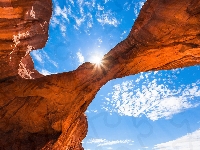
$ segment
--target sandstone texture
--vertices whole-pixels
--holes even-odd
[[[48,27],[52,9],[52,4],[50,0],[36,1],[38,0],[2,0],[0,3],[0,97],[0,149],[4,150],[11,149],[16,150],[21,149],[25,150],[34,149],[82,150],[81,142],[87,133],[87,119],[84,113],[100,88],[110,80],[147,71],[153,70],[172,69],[200,64],[200,0],[147,0],[140,13],[128,37],[113,48],[109,53],[105,55],[100,66],[90,63],[85,63],[73,71],[49,76],[42,76],[34,69],[32,60],[29,53],[32,50],[44,47],[48,37]]]
[[[30,78],[29,74],[32,70],[25,69],[26,65],[21,60],[28,55],[30,51],[36,49],[43,48],[48,38],[48,30],[49,22],[52,12],[52,4],[51,0],[45,0],[41,1],[37,0],[1,0],[0,3],[0,62],[0,79],[7,78],[5,77],[15,76],[19,74],[26,78]],[[27,72],[27,75],[23,74],[23,72]]]

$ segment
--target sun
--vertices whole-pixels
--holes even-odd
[[[93,56],[92,57],[91,62],[96,64],[97,65],[101,65],[102,64],[102,60],[101,56],[95,55]]]
[[[98,56],[94,56],[93,61],[94,63],[98,65],[101,64],[101,58]]]

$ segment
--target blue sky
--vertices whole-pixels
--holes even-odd
[[[88,117],[89,127],[88,136],[83,140],[83,145],[86,150],[149,150],[153,149],[158,150],[191,150],[189,149],[197,150],[200,145],[200,77],[199,65],[188,68],[154,72],[141,73],[136,75],[110,81],[104,86],[100,90],[86,112]],[[52,74],[70,71],[75,69],[81,64],[88,61],[93,62],[105,54],[118,43],[127,37],[134,22],[145,0],[127,0],[123,1],[119,0],[79,0],[75,1],[71,0],[53,0],[53,15],[51,19],[49,33],[49,39],[45,48],[30,53],[34,61],[36,69],[44,75]]]

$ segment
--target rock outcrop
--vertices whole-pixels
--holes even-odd
[[[26,78],[30,78],[30,73],[31,75],[32,70],[25,69],[27,65],[23,63],[22,60],[27,54],[28,56],[30,51],[36,49],[43,48],[48,38],[48,30],[49,22],[52,12],[52,4],[51,0],[45,0],[41,1],[37,0],[28,0],[30,1],[22,0],[1,0],[0,3],[0,62],[0,79],[7,78],[5,77],[15,76],[19,74]],[[34,69],[33,72],[37,72]],[[23,73],[26,72],[26,75]]]
[[[174,0],[147,0],[140,13],[128,37],[123,41],[114,47],[109,53],[105,55],[102,61],[102,65],[97,65],[89,63],[85,63],[77,68],[75,71],[47,76],[42,76],[33,68],[33,64],[29,54],[31,50],[40,48],[45,45],[47,38],[49,20],[51,15],[51,0],[45,0],[41,1],[33,0],[28,1],[22,0],[14,1],[8,0],[0,1],[0,71],[0,149],[58,149],[60,150],[69,149],[82,150],[81,142],[87,133],[87,120],[84,113],[100,88],[110,80],[151,70],[172,69],[200,64],[200,0],[184,0],[180,1]]]

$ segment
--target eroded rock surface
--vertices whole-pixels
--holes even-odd
[[[21,62],[21,61],[27,54],[28,56],[30,51],[36,49],[43,48],[48,38],[48,31],[49,21],[51,16],[52,10],[52,4],[51,0],[45,0],[41,1],[37,0],[1,0],[0,3],[0,61],[0,79],[7,78],[5,77],[15,76],[19,74],[23,75],[21,72],[24,72],[27,65]],[[32,70],[26,70],[29,75]],[[23,76],[26,78],[30,78],[32,76],[27,77],[27,75]],[[20,70],[19,68],[20,65]]]
[[[200,64],[200,4],[199,0],[184,0],[180,1],[174,0],[147,0],[127,39],[115,46],[102,60],[103,64],[100,67],[90,63],[85,63],[79,67],[74,71],[55,75],[43,76],[33,69],[33,65],[28,53],[31,50],[43,47],[47,39],[48,25],[51,13],[51,1],[45,0],[41,2],[34,0],[29,1],[21,0],[16,1],[6,0],[0,2],[0,20],[0,113],[0,149],[58,149],[60,150],[69,149],[82,150],[81,142],[87,132],[87,119],[84,113],[100,88],[110,80],[147,71],[153,70],[170,69],[195,65]],[[18,67],[23,67],[20,63],[24,64],[29,71],[24,71]]]

